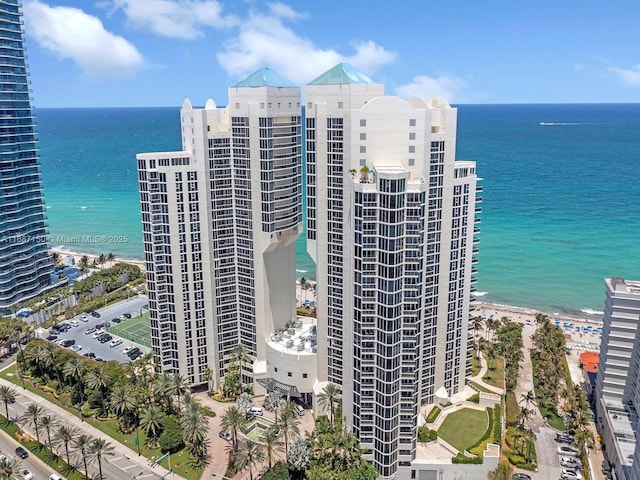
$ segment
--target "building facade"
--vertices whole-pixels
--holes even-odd
[[[640,478],[640,433],[638,421],[638,412],[640,408],[640,282],[626,280],[619,277],[605,278],[606,295],[603,325],[603,331],[596,382],[596,412],[598,424],[607,457],[618,479],[629,480]]]
[[[37,139],[34,127],[34,115],[31,103],[22,26],[20,3],[12,0],[1,0],[0,5],[0,314],[7,315],[15,312],[22,301],[35,297],[50,287],[53,262],[49,250],[47,229],[38,156]]]
[[[296,322],[295,263],[295,242],[302,229],[302,134],[300,88],[265,67],[229,88],[229,105],[219,109],[211,99],[201,108],[194,108],[187,99],[181,109],[182,141],[183,151],[137,154],[153,350],[165,371],[181,373],[193,386],[210,381],[216,389],[223,380],[236,345],[242,344],[253,361],[243,362],[242,382],[251,384],[267,375],[267,338]]]
[[[328,381],[342,386],[344,416],[383,478],[410,478],[417,442],[417,419],[421,405],[433,402],[435,391],[444,387],[450,396],[463,388],[467,372],[469,304],[474,272],[473,257],[478,208],[475,162],[455,162],[456,132],[456,111],[438,96],[426,101],[416,97],[406,100],[384,95],[384,88],[350,66],[341,63],[306,85],[307,232],[308,250],[317,265],[318,359],[317,394]]]

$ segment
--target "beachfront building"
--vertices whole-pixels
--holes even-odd
[[[383,478],[410,479],[416,452],[419,406],[433,402],[437,393],[448,397],[463,389],[467,371],[469,302],[474,270],[474,230],[478,217],[475,162],[455,160],[457,111],[439,96],[426,100],[415,97],[408,100],[384,95],[384,87],[349,65],[341,63],[306,85],[307,225],[308,252],[317,264],[318,368],[317,394],[329,382],[341,385],[345,419]]]
[[[282,334],[297,328],[295,278],[295,242],[302,229],[301,89],[269,68],[262,68],[229,88],[229,104],[220,108],[210,99],[203,108],[194,108],[187,99],[181,108],[182,151],[138,154],[137,158],[153,350],[164,371],[181,373],[192,386],[209,382],[214,389],[221,385],[237,344],[243,345],[252,361],[242,361],[242,383],[256,386],[255,379],[267,379],[267,341],[277,332]],[[299,354],[311,354],[311,333],[296,337],[296,348],[303,344]],[[273,341],[275,349],[281,341]]]
[[[9,315],[19,309],[20,303],[38,295],[50,287],[53,261],[49,251],[46,221],[38,156],[37,138],[34,129],[34,115],[31,104],[21,16],[21,5],[18,1],[6,0],[0,2],[0,245],[0,314]]]
[[[640,433],[637,414],[640,410],[640,281],[631,281],[616,277],[605,279],[606,297],[603,324],[603,331],[596,382],[596,412],[598,425],[607,458],[618,480],[635,480],[640,478]]]

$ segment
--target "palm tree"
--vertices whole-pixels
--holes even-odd
[[[77,455],[80,455],[84,465],[85,477],[89,478],[87,466],[87,457],[89,450],[91,444],[93,439],[89,435],[85,434],[82,434],[73,438],[72,447]]]
[[[108,406],[105,400],[107,386],[109,381],[109,378],[104,368],[99,367],[91,370],[86,376],[87,385],[90,389],[99,391],[100,397],[100,409],[101,417],[105,415]]]
[[[288,450],[289,438],[295,435],[298,436],[299,434],[299,421],[296,414],[292,411],[288,409],[286,409],[281,412],[279,420],[276,424],[279,430],[280,434],[284,436],[285,444],[285,460],[288,461]]]
[[[525,424],[528,419],[532,416],[534,412],[526,407],[522,407],[520,411],[520,417],[521,427],[524,427]]]
[[[520,395],[520,400],[525,402],[525,407],[530,407],[531,405],[535,405],[535,394],[533,390],[530,390],[525,393]]]
[[[251,363],[253,359],[249,354],[246,346],[242,344],[239,344],[234,347],[232,354],[231,363],[237,366],[239,370],[240,379],[239,377],[240,392],[243,390],[243,376],[242,372],[244,363]]]
[[[167,386],[167,394],[172,398],[177,396],[178,410],[179,415],[181,411],[180,404],[180,400],[185,394],[189,389],[188,383],[185,378],[178,373],[173,373],[169,378],[170,381]]]
[[[472,319],[472,327],[474,332],[474,336],[476,336],[478,331],[483,327],[484,323],[484,319],[480,316],[477,316]]]
[[[140,417],[140,425],[147,436],[155,442],[157,442],[157,439],[162,428],[162,419],[165,418],[161,408],[155,404],[150,404],[142,413]]]
[[[0,388],[0,402],[4,403],[6,415],[7,423],[11,419],[9,418],[8,405],[16,402],[17,391],[9,386],[3,385]]]
[[[117,416],[122,418],[126,425],[130,424],[127,418],[128,414],[134,413],[137,405],[135,396],[134,396],[129,388],[122,386],[120,386],[113,390],[111,395],[109,404],[110,410],[116,414]]]
[[[269,469],[273,468],[272,467],[272,459],[274,454],[281,450],[283,443],[279,439],[277,426],[276,428],[272,428],[274,427],[266,429],[262,435],[262,444],[264,445],[266,452],[266,456],[268,461]]]
[[[111,252],[109,252],[106,258],[109,263],[110,261],[110,266],[114,266],[113,265],[115,259],[115,255]]]
[[[57,423],[56,419],[50,415],[43,415],[40,420],[40,427],[44,429],[47,435],[48,445],[49,449],[52,447],[51,438],[51,429],[56,427]]]
[[[274,421],[277,421],[278,417],[278,412],[285,409],[287,404],[285,399],[278,393],[274,391],[267,396],[263,404],[263,408],[268,411],[274,413]]]
[[[235,467],[239,470],[244,470],[248,468],[250,473],[250,480],[253,480],[252,470],[256,463],[264,461],[264,447],[261,445],[251,440],[247,439],[237,453],[235,460]]]
[[[0,460],[0,480],[13,480],[18,478],[19,472],[21,468],[20,459],[12,460],[5,457]]]
[[[247,393],[248,392],[244,392],[240,394],[236,400],[236,403],[242,411],[246,411],[245,412],[255,405],[252,397],[251,394]]]
[[[87,455],[90,460],[97,460],[99,469],[99,478],[102,479],[103,478],[102,471],[102,457],[114,456],[114,447],[108,442],[101,438],[95,438],[89,443],[87,450]]]
[[[234,450],[237,449],[238,444],[237,435],[238,429],[245,425],[247,421],[245,413],[240,411],[241,410],[235,405],[228,408],[225,412],[221,420],[221,427],[224,431],[231,432],[233,436],[233,446]]]
[[[55,372],[60,388],[64,385],[62,373],[62,365],[60,359],[61,353],[62,353],[60,349],[49,343],[45,348],[47,355],[46,365]]]
[[[191,452],[194,457],[203,457],[205,452],[204,443],[208,430],[208,418],[204,414],[200,408],[197,410],[192,409],[184,414],[180,422],[183,432],[183,438],[185,442],[191,444]]]
[[[66,363],[63,368],[63,373],[65,377],[70,379],[74,383],[77,385],[79,391],[80,399],[81,403],[84,403],[84,390],[83,386],[84,376],[84,364],[76,357],[71,357]]]
[[[41,377],[44,373],[44,368],[49,360],[49,354],[46,349],[44,345],[39,343],[24,352],[24,356],[25,360],[31,364],[35,365]]]
[[[41,420],[44,415],[44,410],[41,406],[31,403],[27,408],[24,414],[20,417],[20,421],[24,423],[29,426],[33,426],[35,430],[36,435],[38,444],[40,444],[39,435],[39,431],[41,424]]]
[[[78,433],[76,429],[70,426],[63,424],[62,423],[54,434],[54,442],[58,446],[64,445],[65,451],[66,453],[67,463],[70,464],[69,451],[69,443],[73,441],[76,437]]]
[[[318,396],[318,404],[321,408],[325,409],[328,407],[330,411],[330,421],[333,426],[334,423],[334,403],[338,402],[340,398],[340,388],[335,384],[331,383],[327,383]]]
[[[88,269],[89,265],[89,259],[87,255],[83,255],[80,260],[78,266],[81,273],[86,273]]]

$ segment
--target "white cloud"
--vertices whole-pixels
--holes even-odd
[[[616,68],[614,67],[608,68],[609,71],[613,73],[624,83],[630,86],[640,86],[640,64],[639,64],[629,69]]]
[[[460,91],[466,88],[467,86],[464,80],[458,77],[451,75],[442,75],[436,78],[424,75],[420,75],[413,78],[411,82],[407,84],[396,87],[396,94],[401,97],[406,98],[417,96],[427,99],[435,96],[439,96],[445,99],[448,103],[453,103],[459,100],[458,96]]]
[[[232,16],[223,16],[221,2],[213,0],[112,0],[111,7],[113,11],[121,9],[129,21],[135,26],[143,29],[147,29],[160,36],[183,39],[193,39],[203,36],[202,27],[225,28],[237,24],[237,19]]]
[[[98,18],[87,14],[80,9],[68,7],[53,7],[37,0],[25,3],[23,10],[27,32],[39,45],[64,59],[71,59],[78,64],[86,75],[93,78],[115,78],[128,75],[144,64],[143,57],[134,46],[125,39],[106,30]]]
[[[386,50],[381,46],[372,41],[352,43],[353,53],[347,55],[332,49],[322,49],[308,39],[301,36],[285,25],[282,19],[300,18],[300,15],[288,8],[277,7],[274,12],[272,3],[270,14],[252,12],[246,20],[239,27],[238,35],[226,41],[224,50],[217,54],[218,61],[229,74],[237,78],[250,73],[261,66],[270,66],[287,78],[297,84],[304,84],[340,62],[346,62],[370,75],[382,66],[394,62],[397,54]]]
[[[271,14],[275,16],[280,18],[284,18],[292,20],[310,18],[308,13],[297,12],[291,7],[287,5],[282,3],[277,2],[275,3],[268,3],[268,7]]]

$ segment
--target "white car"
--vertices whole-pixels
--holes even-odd
[[[118,338],[117,338],[113,340],[112,340],[109,345],[112,348],[117,346],[121,344],[122,344],[122,339]]]
[[[564,446],[561,446],[557,447],[557,453],[560,455],[566,456],[577,457],[578,455],[578,450],[573,447],[562,445]]]
[[[98,329],[92,336],[92,338],[96,339],[105,333],[105,331],[101,329]]]
[[[78,351],[82,350],[82,346],[78,345],[79,344],[75,344],[71,346],[70,345],[69,349],[75,352],[80,352]]]
[[[8,459],[5,455],[0,454],[0,463],[5,463],[9,460]]]
[[[562,477],[579,480],[582,480],[583,477],[580,471],[572,469],[563,469],[562,472]]]
[[[19,472],[20,477],[25,480],[31,480],[35,477],[34,476],[29,470],[25,469],[20,469]]]
[[[72,319],[71,321],[70,319],[68,323],[74,327],[77,327],[79,325],[79,321],[76,319]]]
[[[88,322],[88,316],[86,315],[81,315],[79,318],[80,321],[84,322]]]
[[[123,352],[125,355],[129,353],[129,351],[130,351],[134,348],[133,345],[131,345],[127,347],[123,350]]]

